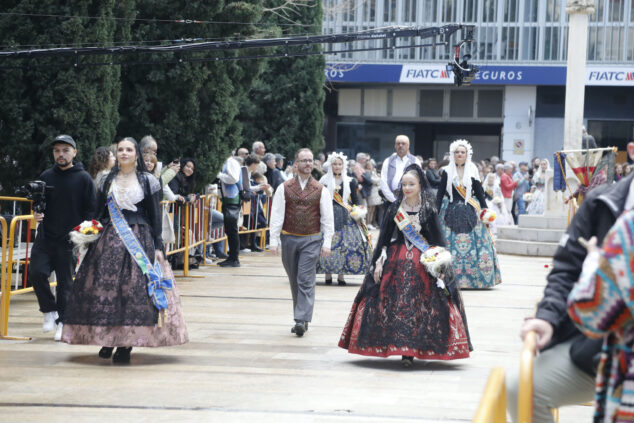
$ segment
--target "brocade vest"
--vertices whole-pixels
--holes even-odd
[[[325,187],[314,179],[310,177],[303,191],[298,178],[294,177],[284,183],[285,205],[285,212],[282,230],[286,233],[303,236],[316,234],[321,232],[320,213],[321,190]]]

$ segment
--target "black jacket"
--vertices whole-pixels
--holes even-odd
[[[434,189],[439,189],[441,186],[441,177],[439,171],[436,169],[427,169],[426,172],[426,176],[429,182],[430,186]]]
[[[139,224],[140,225],[149,225],[154,242],[155,249],[163,250],[162,233],[162,212],[160,204],[163,194],[161,188],[152,193],[150,178],[156,178],[148,173],[140,173],[138,176],[139,182],[144,192],[144,199],[135,205],[138,211],[134,212],[127,210],[121,210],[129,225]],[[100,208],[97,218],[102,224],[105,227],[110,220],[110,216],[107,204],[107,195],[112,181],[106,181],[102,189],[99,190],[97,202]],[[157,180],[155,184],[160,188],[160,182]]]
[[[44,219],[41,225],[41,231],[48,240],[69,242],[68,233],[83,221],[93,219],[96,213],[96,194],[94,184],[91,177],[85,170],[81,163],[77,163],[72,167],[66,170],[61,170],[56,164],[53,168],[45,170],[40,176],[40,180],[44,181],[47,186],[53,186],[55,190],[46,193],[46,208],[44,212]]]
[[[553,268],[548,276],[543,298],[538,305],[536,317],[549,322],[554,328],[553,340],[546,346],[546,349],[575,337],[571,350],[571,356],[576,365],[590,375],[594,375],[596,371],[595,367],[601,347],[601,340],[591,340],[580,333],[567,314],[567,298],[574,285],[578,281],[587,251],[578,241],[581,237],[589,240],[592,236],[596,236],[600,245],[607,233],[623,210],[634,174],[615,184],[602,185],[589,192],[575,215],[554,256]]]

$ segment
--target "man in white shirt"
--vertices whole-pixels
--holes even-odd
[[[400,181],[403,175],[404,169],[411,164],[415,163],[421,166],[420,161],[409,152],[410,142],[409,138],[405,135],[398,135],[395,140],[395,152],[383,162],[381,173],[380,189],[386,200],[390,203],[395,202],[397,193],[400,189]]]
[[[240,244],[238,230],[238,222],[241,212],[241,203],[239,193],[243,188],[243,182],[248,185],[249,181],[242,181],[241,167],[238,161],[231,155],[227,160],[218,176],[221,182],[222,196],[222,211],[224,219],[225,231],[227,237],[229,248],[229,257],[218,265],[222,267],[240,267],[239,256]]]
[[[329,191],[311,176],[313,168],[313,153],[308,149],[299,149],[295,157],[298,172],[298,176],[290,179],[279,186],[275,193],[272,206],[270,228],[270,241],[271,249],[276,255],[280,254],[280,244],[283,264],[289,278],[293,302],[295,324],[290,331],[300,338],[308,330],[308,324],[312,319],[314,305],[316,266],[320,256],[329,256],[334,227],[334,219],[332,203]]]

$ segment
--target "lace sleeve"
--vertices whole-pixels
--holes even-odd
[[[147,177],[148,177],[149,184],[150,188],[152,194],[155,194],[157,192],[162,190],[161,184],[159,180],[153,175],[148,173]]]

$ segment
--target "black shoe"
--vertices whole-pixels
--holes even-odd
[[[116,363],[126,364],[130,362],[130,356],[132,348],[133,347],[117,347],[117,348],[112,358],[113,358],[113,362]]]
[[[402,358],[401,363],[404,368],[410,368],[414,365],[413,364],[414,357],[410,356],[402,356]]]
[[[306,331],[307,330],[307,326],[305,322],[297,322],[293,328],[291,329],[291,333],[293,333],[298,337],[302,337]]]
[[[227,259],[228,257],[228,255],[223,252],[216,252],[215,254],[218,259]]]
[[[240,267],[240,263],[238,260],[234,260],[228,259],[219,263],[218,262],[218,266],[223,267]]]
[[[263,252],[263,249],[258,246],[254,245],[250,246],[252,247],[249,247],[252,253],[253,252]]]
[[[327,285],[331,285],[332,283],[332,278],[326,278],[325,280],[325,284]]]
[[[347,285],[346,281],[342,279],[338,279],[337,282],[339,286],[343,286]]]
[[[100,358],[107,359],[109,359],[112,355],[112,353],[114,348],[112,347],[102,347],[99,352],[98,354]]]

